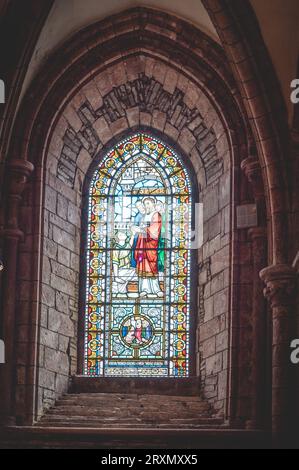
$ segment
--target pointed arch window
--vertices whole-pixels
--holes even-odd
[[[106,155],[94,173],[89,190],[87,247],[86,252],[87,273],[86,286],[84,358],[84,374],[89,376],[130,377],[187,377],[189,372],[190,328],[190,251],[192,196],[190,178],[181,158],[163,142],[144,133],[138,133],[121,142]]]

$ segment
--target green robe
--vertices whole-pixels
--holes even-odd
[[[165,215],[163,215],[165,214],[161,215],[162,221],[161,231],[158,244],[158,272],[164,272],[165,262]]]

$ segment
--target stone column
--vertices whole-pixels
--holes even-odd
[[[7,424],[14,424],[14,397],[15,393],[16,369],[15,357],[16,341],[15,321],[16,319],[16,300],[18,289],[16,281],[17,277],[18,245],[23,234],[18,225],[19,208],[23,192],[29,177],[34,168],[30,162],[18,159],[9,161],[6,174],[7,194],[7,207],[5,228],[2,234],[4,241],[4,262],[3,303],[2,307],[3,313],[3,337],[5,344],[5,364],[2,368],[1,379],[1,421]]]
[[[251,429],[256,429],[263,428],[265,424],[265,402],[267,398],[266,362],[267,356],[267,337],[268,333],[267,322],[267,312],[265,299],[263,293],[263,284],[258,273],[267,265],[267,242],[266,209],[261,167],[256,156],[251,156],[241,162],[241,167],[245,174],[251,186],[253,194],[254,200],[257,206],[259,227],[249,229],[248,234],[252,242],[253,274],[252,318],[252,403],[251,420],[246,424]]]
[[[265,299],[263,293],[263,284],[259,276],[260,271],[265,265],[267,261],[267,231],[265,227],[257,227],[249,230],[249,235],[252,241],[253,271],[253,284],[252,307],[252,355],[253,359],[252,366],[252,386],[253,390],[252,405],[252,415],[248,427],[252,429],[261,429],[265,424],[265,401],[267,398],[266,386],[267,384],[266,380],[267,338],[268,333],[267,322],[267,312]]]
[[[241,163],[241,168],[244,172],[251,186],[253,193],[254,200],[257,206],[258,217],[259,225],[266,226],[267,217],[266,210],[265,195],[261,168],[260,164],[256,155],[252,155],[245,159]]]
[[[287,436],[291,416],[292,408],[290,389],[291,385],[290,378],[291,369],[290,364],[290,318],[293,312],[296,281],[296,272],[291,266],[281,264],[267,267],[261,271],[260,275],[266,286],[264,290],[264,295],[268,299],[272,312],[273,323],[272,344],[272,432],[277,438]]]

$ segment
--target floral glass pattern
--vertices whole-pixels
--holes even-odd
[[[190,247],[192,200],[190,179],[180,157],[161,141],[143,133],[138,133],[120,143],[106,155],[96,170],[90,185],[89,196],[87,249],[86,254],[87,270],[85,315],[84,374],[90,376],[187,377],[189,373],[189,349],[190,283]]]

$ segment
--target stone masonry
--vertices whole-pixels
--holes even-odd
[[[39,376],[40,397],[39,410],[40,414],[68,389],[69,377],[77,372],[77,349],[78,317],[84,313],[78,311],[80,274],[80,266],[85,261],[80,259],[81,222],[82,216],[82,190],[85,177],[93,159],[101,155],[101,149],[117,142],[118,136],[142,126],[159,132],[180,148],[190,160],[196,173],[200,190],[200,199],[204,205],[204,243],[198,254],[199,267],[198,300],[197,337],[197,373],[201,375],[203,393],[221,414],[225,405],[227,376],[229,285],[230,195],[230,160],[229,147],[221,121],[211,103],[199,87],[184,75],[161,61],[140,54],[112,66],[85,84],[66,106],[56,126],[49,148],[44,199],[43,267],[42,272],[41,321]]]

